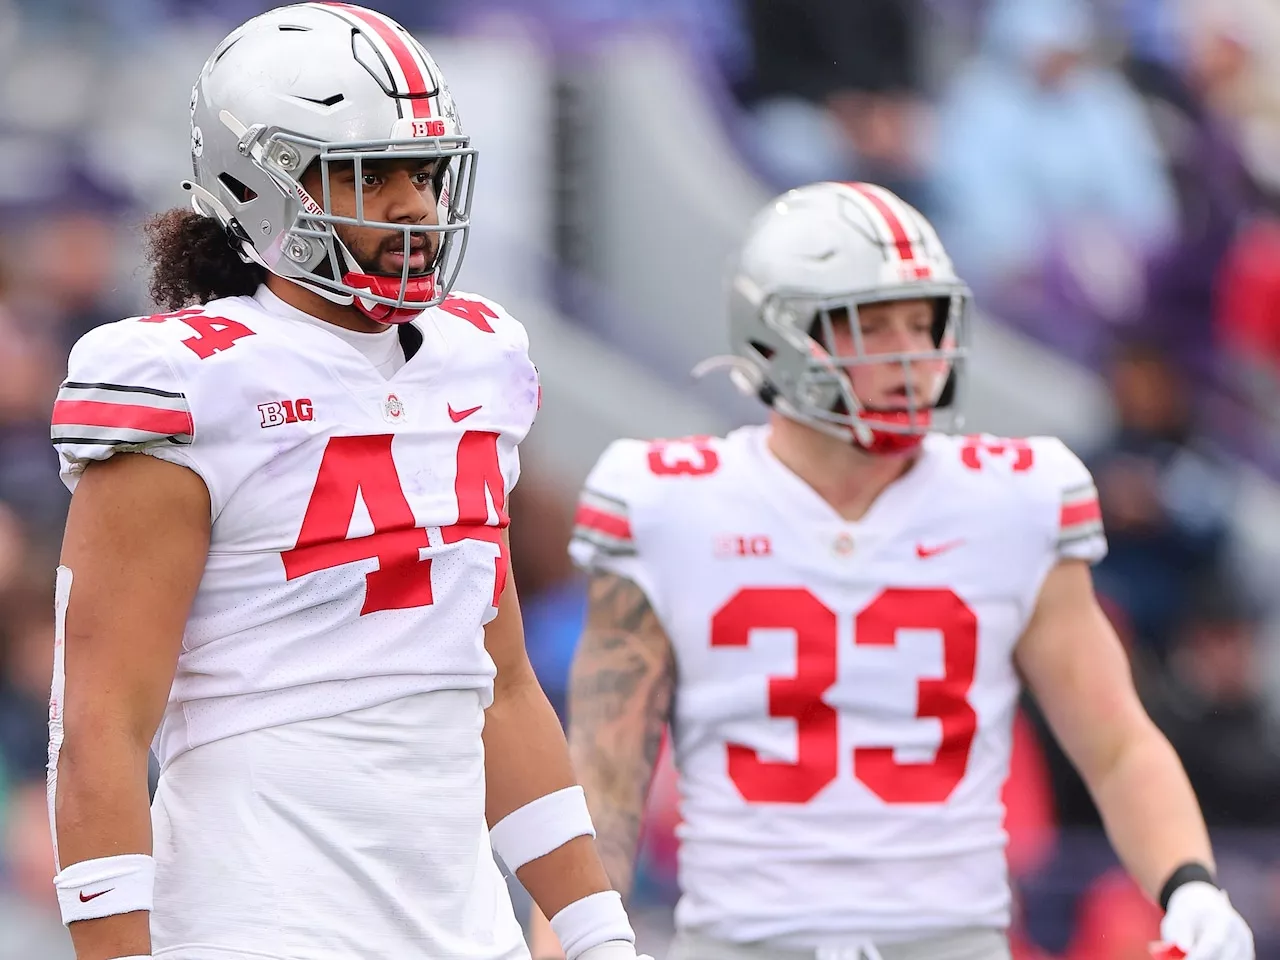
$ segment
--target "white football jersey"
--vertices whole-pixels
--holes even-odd
[[[218,300],[200,308],[106,324],[89,332],[74,347],[53,414],[53,439],[72,490],[85,465],[120,451],[140,451],[187,466],[204,479],[213,505],[208,564],[191,612],[169,704],[155,744],[162,767],[186,749],[247,730],[335,715],[433,689],[479,689],[490,699],[494,667],[483,646],[483,627],[494,615],[508,564],[499,547],[507,496],[519,474],[516,445],[530,429],[538,403],[538,385],[523,327],[492,302],[459,294],[402,328],[401,338],[421,345],[396,375],[385,379],[357,349],[293,311],[263,288],[257,296]]]
[[[396,330],[408,360],[388,378],[357,348],[261,288],[256,296],[217,300],[199,308],[112,323],[88,332],[75,347],[53,412],[53,436],[71,489],[87,464],[121,451],[142,452],[191,468],[210,490],[212,525],[207,565],[188,619],[168,704],[154,744],[163,771],[152,814],[158,879],[152,931],[156,954],[252,953],[266,957],[447,956],[477,960],[516,960],[527,955],[503,879],[491,853],[484,816],[483,711],[491,702],[495,667],[484,647],[484,626],[493,618],[509,565],[501,544],[508,496],[520,473],[516,448],[532,425],[540,394],[524,328],[494,303],[461,293]],[[51,718],[63,709],[56,680]]]
[[[970,926],[1006,927],[1010,918],[1001,791],[1007,776],[1019,682],[1012,657],[1046,575],[1061,557],[1096,561],[1106,553],[1095,489],[1086,468],[1059,440],[929,436],[913,469],[883,492],[860,522],[847,522],[768,451],[764,427],[749,427],[721,438],[616,442],[605,452],[585,484],[571,551],[579,565],[628,577],[644,589],[673,645],[678,675],[672,725],[681,800],[678,926],[723,940],[812,948],[870,938],[886,941]]]

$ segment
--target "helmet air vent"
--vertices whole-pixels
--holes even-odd
[[[321,99],[297,95],[296,99],[318,105],[328,107],[334,106],[342,102],[345,98],[342,93],[337,93]]]
[[[248,203],[257,197],[256,192],[234,177],[224,172],[217,176],[223,186],[242,204]]]

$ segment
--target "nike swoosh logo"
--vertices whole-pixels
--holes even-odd
[[[465,419],[480,410],[483,405],[478,405],[474,407],[459,411],[455,411],[451,405],[447,405],[449,415],[452,421],[456,423]]]
[[[95,893],[87,895],[83,892],[78,895],[81,902],[86,903],[90,901],[113,891],[114,887],[109,889]]]
[[[959,539],[935,545],[929,546],[922,544],[916,544],[916,553],[919,558],[926,559],[939,555],[963,544],[964,540]]]

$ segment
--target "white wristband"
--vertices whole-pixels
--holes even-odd
[[[579,836],[596,836],[586,803],[583,787],[576,785],[544,795],[514,810],[491,828],[490,835],[492,848],[513,872],[534,859],[538,859]]]
[[[634,944],[635,935],[622,904],[621,895],[616,891],[611,890],[591,894],[566,906],[550,919],[550,925],[558,938],[567,960],[575,960],[586,951],[609,941],[624,941]]]
[[[72,922],[152,909],[155,872],[155,864],[152,856],[141,854],[128,854],[78,862],[65,868],[54,877],[63,923],[68,925]]]

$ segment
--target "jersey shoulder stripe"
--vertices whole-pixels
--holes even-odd
[[[184,393],[155,388],[104,382],[69,381],[62,384],[53,408],[51,435],[54,444],[87,443],[115,446],[148,443],[165,440],[179,444],[191,444],[194,433],[194,422]]]
[[[636,550],[627,503],[587,488],[581,493],[574,520],[573,538],[587,542],[606,554],[617,556],[634,554]]]
[[[1063,491],[1059,520],[1059,545],[1080,540],[1103,533],[1102,515],[1097,492],[1093,483],[1089,482],[1072,487]]]

